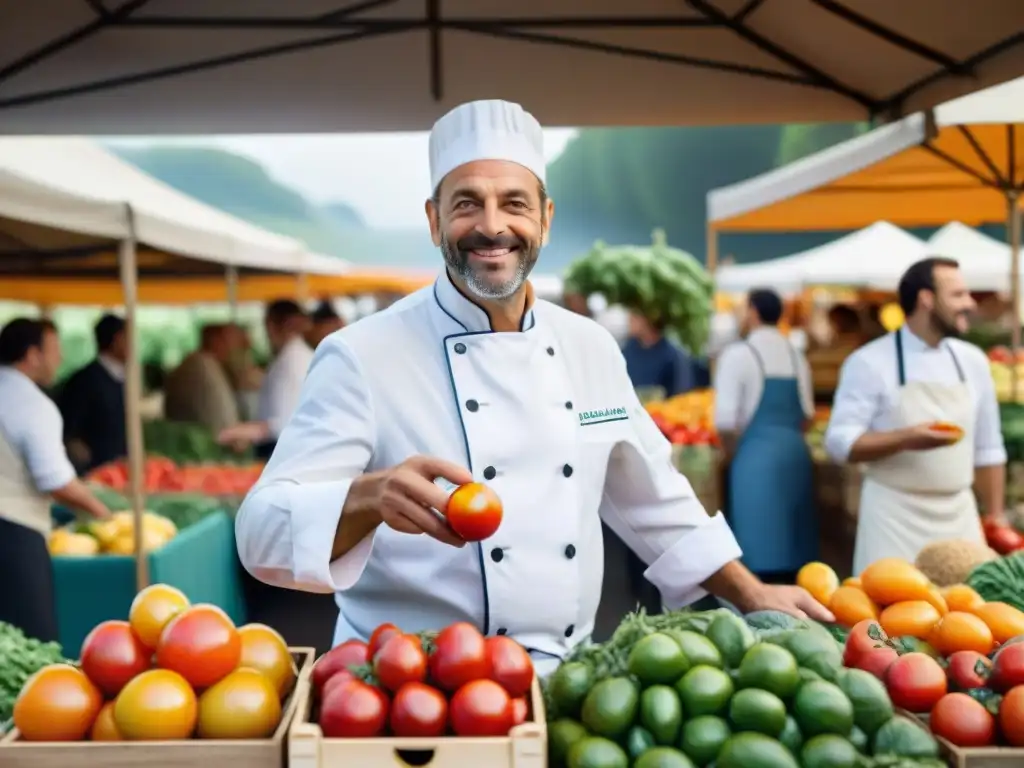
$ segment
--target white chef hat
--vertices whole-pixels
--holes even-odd
[[[546,166],[543,148],[543,134],[539,122],[519,105],[501,100],[481,100],[463,104],[451,110],[434,124],[429,140],[431,190],[435,190],[446,175],[461,165],[480,160],[498,160],[514,162],[528,169],[544,184]]]

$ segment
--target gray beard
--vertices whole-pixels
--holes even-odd
[[[495,301],[504,301],[515,295],[524,284],[539,256],[539,250],[528,250],[522,247],[517,251],[517,262],[514,274],[510,279],[497,283],[488,280],[477,272],[470,264],[468,254],[463,254],[442,233],[440,249],[446,265],[451,273],[459,277],[471,293],[482,300]]]

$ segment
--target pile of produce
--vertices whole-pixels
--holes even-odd
[[[657,230],[653,234],[651,247],[625,246],[608,246],[600,241],[584,256],[570,264],[564,276],[565,292],[586,296],[599,293],[612,305],[620,305],[637,311],[651,321],[660,324],[693,354],[702,354],[709,334],[714,288],[712,279],[701,263],[691,255],[668,246],[664,232]]]
[[[896,715],[883,685],[869,673],[843,668],[842,649],[828,628],[769,611],[742,618],[726,610],[699,612],[675,612],[649,617],[640,612],[627,617],[607,643],[580,647],[547,681],[545,695],[549,710],[549,765],[553,768],[845,768],[941,768],[938,743],[919,723]]]
[[[178,464],[214,463],[218,464],[249,463],[253,460],[252,451],[241,453],[220,445],[212,432],[200,425],[160,420],[144,421],[143,427],[144,443],[148,454],[167,458]]]
[[[32,638],[26,637],[21,630],[4,622],[0,622],[0,735],[5,731],[4,725],[12,716],[15,699],[25,683],[36,671],[48,665],[65,662],[61,647],[56,643],[44,643]]]
[[[294,660],[281,636],[269,627],[253,624],[237,628],[220,608],[210,605],[191,605],[182,592],[168,585],[153,585],[140,592],[133,601],[127,621],[103,621],[84,640],[78,664],[52,663],[36,671],[21,688],[13,707],[13,722],[25,741],[113,741],[207,739],[257,739],[271,737],[282,717],[282,700],[290,693],[297,677]]]
[[[987,544],[998,554],[1007,555],[1024,549],[1024,536],[1011,526],[989,522],[987,519],[984,523],[984,531]]]
[[[145,504],[151,512],[171,521],[179,531],[183,530],[210,515],[222,511],[230,514],[233,509],[233,500],[227,497],[216,497],[198,493],[171,492],[173,493],[153,494],[145,496]],[[114,512],[131,510],[131,504],[122,493],[98,484],[93,484],[89,487],[107,507]]]
[[[1018,551],[1005,557],[994,559],[975,568],[966,579],[966,584],[980,595],[981,599],[990,602],[1008,605],[1019,611],[1024,611],[1024,551]],[[1017,634],[1024,633],[1023,626]]]
[[[824,445],[824,438],[831,415],[831,406],[815,406],[815,412],[810,426],[804,435],[813,458],[817,461],[826,461],[828,457]]]
[[[441,737],[446,735],[484,737],[507,736],[513,727],[531,718],[529,696],[535,673],[529,655],[516,641],[504,636],[486,637],[468,623],[455,623],[436,633],[407,634],[391,623],[378,626],[367,643],[353,639],[327,652],[314,666],[311,679],[317,704],[317,721],[327,738],[416,737]]]
[[[675,445],[718,445],[718,439],[713,420],[714,404],[714,389],[702,389],[675,396],[666,400],[645,403],[645,407],[652,419],[666,437]]]
[[[144,470],[144,493],[195,492],[216,496],[244,496],[259,478],[262,468],[261,464],[233,465],[229,464],[217,465],[212,464],[179,466],[169,459],[158,457],[147,457]],[[121,460],[107,464],[94,470],[86,479],[90,482],[123,492],[128,489],[128,477],[129,469],[126,461]]]
[[[1024,403],[1024,350],[1017,350],[1016,357],[1011,350],[1004,346],[993,346],[988,352],[990,371],[995,387],[997,398],[1000,403]],[[1015,398],[1012,389],[1013,369],[1016,368],[1018,380],[1018,392]]]
[[[48,542],[50,554],[60,556],[125,555],[135,555],[134,517],[131,512],[115,512],[108,520],[78,523],[58,528],[51,533]],[[142,517],[142,551],[149,552],[160,549],[177,535],[178,529],[174,522],[163,516],[147,511]]]

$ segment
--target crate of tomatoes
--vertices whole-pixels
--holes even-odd
[[[346,768],[350,766],[430,766],[434,768],[461,768],[466,765],[493,768],[545,768],[547,734],[542,696],[529,654],[517,642],[506,636],[485,637],[469,623],[455,623],[437,632],[409,634],[388,623],[377,628],[367,644],[356,640],[346,642],[321,657],[307,675],[300,676],[297,694],[300,700],[289,734],[288,756],[290,768]]]
[[[297,680],[313,666],[314,650],[288,648],[283,638],[269,626],[254,624],[236,627],[224,611],[214,605],[192,604],[177,588],[159,584],[142,589],[133,602],[127,619],[100,622],[84,640],[78,662],[47,665],[30,677],[19,692],[13,708],[14,729],[0,741],[0,765],[4,768],[105,768],[109,766],[145,766],[149,768],[179,768],[213,764],[220,768],[280,768],[284,765],[287,730],[298,704]]]

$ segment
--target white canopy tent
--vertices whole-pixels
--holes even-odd
[[[924,241],[887,222],[882,221],[820,246],[793,255],[754,264],[722,266],[714,275],[718,289],[727,292],[741,292],[760,287],[769,287],[782,292],[794,292],[808,285],[838,285],[886,289],[891,289],[908,266],[927,255],[928,247]]]
[[[936,232],[928,241],[929,250],[933,255],[946,256],[956,259],[960,264],[961,270],[970,289],[976,291],[1005,291],[1007,284],[1006,276],[1010,266],[1010,248],[1005,243],[982,233],[960,222],[951,222]]]

